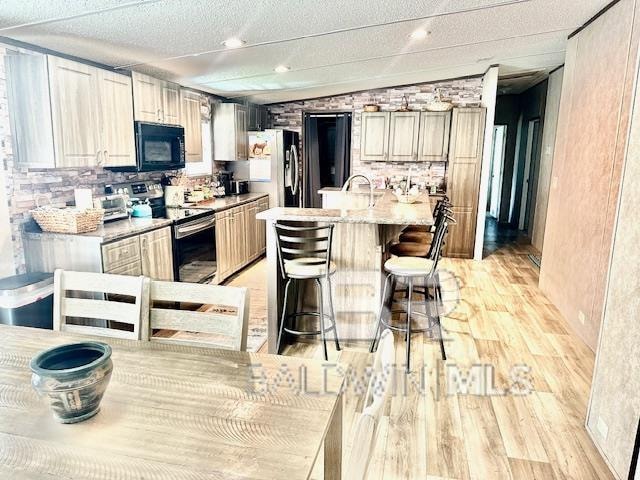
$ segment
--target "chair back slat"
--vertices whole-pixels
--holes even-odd
[[[347,465],[345,478],[352,480],[365,480],[375,445],[378,428],[382,415],[384,404],[389,395],[393,381],[395,361],[395,350],[393,333],[388,329],[382,333],[378,349],[375,355],[371,377],[365,398],[365,406],[356,424],[354,432],[353,445]]]
[[[249,315],[249,293],[248,288],[160,281],[151,281],[150,294],[150,311],[148,328],[143,328],[146,334],[145,339],[167,343],[193,346],[223,348],[246,351],[246,346]],[[179,338],[163,338],[153,337],[153,330],[168,330],[213,335],[215,338]],[[190,310],[183,307],[187,303],[201,306],[196,310]]]
[[[96,335],[139,340],[141,336],[141,324],[145,322],[148,316],[149,281],[143,277],[138,277],[88,272],[78,272],[58,270],[54,273],[54,329],[82,334]],[[117,329],[114,323],[132,325],[132,330]],[[73,318],[75,323],[69,323],[69,318]]]

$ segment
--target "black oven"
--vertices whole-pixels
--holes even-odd
[[[185,167],[185,147],[184,128],[180,126],[135,121],[135,130],[137,164],[135,167],[111,167],[110,170],[123,171],[134,171],[145,172],[180,169]]]
[[[192,210],[167,208],[167,217],[171,218],[171,213],[175,211],[181,218],[173,225],[174,252],[174,271],[176,280],[181,282],[198,283],[208,283],[214,278],[217,268],[215,244],[215,215],[214,211],[206,212]],[[191,210],[190,216],[184,215]]]

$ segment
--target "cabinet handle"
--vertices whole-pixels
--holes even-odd
[[[158,121],[161,121],[162,120],[161,115],[161,109],[158,109],[157,112],[157,117]]]
[[[104,152],[104,160],[107,164],[109,161],[109,157],[108,150],[105,149]]]
[[[99,167],[102,163],[101,156],[102,151],[98,150],[96,153],[96,163]]]

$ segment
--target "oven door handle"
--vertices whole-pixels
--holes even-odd
[[[183,226],[176,226],[176,238],[178,239],[182,238],[191,234],[197,233],[203,230],[205,230],[215,225],[215,217],[205,222],[201,222],[194,224]]]

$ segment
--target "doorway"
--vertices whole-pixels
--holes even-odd
[[[534,119],[529,121],[527,132],[527,140],[525,154],[525,160],[520,209],[518,228],[520,230],[528,230],[533,204],[533,194],[535,186],[534,175],[536,160],[538,158],[540,119]]]
[[[493,130],[492,151],[490,171],[490,175],[489,190],[487,198],[487,204],[486,208],[488,215],[496,219],[499,218],[502,190],[502,181],[503,175],[507,133],[507,125],[495,125]]]
[[[350,174],[351,134],[351,112],[304,112],[303,117],[304,134],[303,199],[303,208],[321,208],[321,196],[317,193],[321,188],[330,187],[341,187]]]

